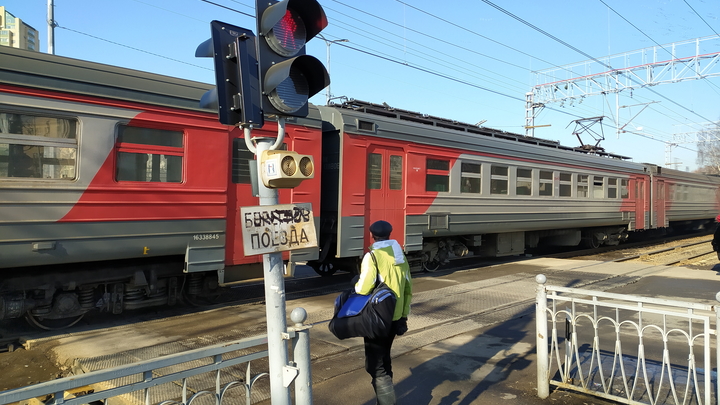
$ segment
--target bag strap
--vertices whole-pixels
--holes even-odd
[[[373,288],[374,290],[379,284],[379,279],[380,275],[379,273],[379,269],[376,258],[372,250],[370,250],[369,253],[375,265],[376,269],[376,277],[375,284]]]

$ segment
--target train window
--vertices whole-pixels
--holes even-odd
[[[617,198],[617,179],[613,178],[608,178],[608,198],[612,198],[613,199]]]
[[[491,165],[491,194],[502,195],[508,195],[508,166],[503,166]]]
[[[577,178],[577,197],[581,198],[582,197],[588,197],[588,175],[578,175]]]
[[[542,169],[539,173],[539,196],[553,196],[553,171],[543,171]]]
[[[402,156],[392,155],[390,157],[390,169],[389,188],[392,190],[402,190]]]
[[[71,180],[76,178],[77,132],[77,120],[73,119],[0,112],[0,178],[33,178]]]
[[[251,184],[250,164],[256,164],[254,157],[254,153],[248,150],[244,138],[234,138],[233,141],[232,172],[232,181],[236,184]]]
[[[559,173],[559,197],[571,197],[572,183],[572,173]]]
[[[604,177],[594,176],[593,179],[593,198],[604,198],[605,195],[604,190]]]
[[[368,131],[374,131],[375,129],[374,123],[366,121],[358,120],[358,129]]]
[[[532,169],[519,168],[517,169],[516,190],[516,195],[531,195],[532,187]]]
[[[426,174],[426,191],[445,192],[449,192],[449,177],[447,176],[440,175]]]
[[[117,147],[117,160],[116,177],[118,181],[165,182],[178,183],[182,181],[183,141],[183,132],[150,128],[134,127],[121,124],[118,128]]]
[[[231,172],[232,182],[235,184],[252,184],[250,168],[250,165],[257,165],[254,153],[248,150],[244,138],[233,138],[233,153],[231,167]],[[287,143],[282,143],[278,149],[281,150],[287,150]]]
[[[428,158],[426,162],[427,169],[426,180],[426,191],[439,192],[449,192],[449,170],[450,164],[449,160],[432,159]]]
[[[461,186],[462,184],[461,191],[463,193],[480,193],[481,189],[481,164],[463,162],[461,165]]]
[[[449,169],[449,161],[447,160],[432,159],[428,158],[427,161],[427,169],[430,170],[441,170],[448,171]]]
[[[382,154],[370,153],[368,156],[368,166],[367,179],[368,189],[381,189],[382,171]]]
[[[620,182],[620,197],[623,198],[627,198],[629,197],[628,186],[628,179],[621,179]]]

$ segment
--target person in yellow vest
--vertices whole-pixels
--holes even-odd
[[[355,285],[355,292],[364,295],[372,293],[376,283],[384,282],[395,294],[397,299],[391,331],[388,337],[374,339],[364,338],[365,354],[365,368],[372,378],[372,385],[375,391],[378,405],[392,405],[396,403],[394,388],[392,380],[391,349],[395,336],[404,334],[407,330],[407,317],[409,313],[412,296],[412,281],[408,261],[397,241],[390,239],[392,228],[391,224],[381,220],[370,225],[369,229],[374,241],[363,258],[361,265],[359,278]]]

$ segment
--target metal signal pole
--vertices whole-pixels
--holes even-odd
[[[286,316],[286,306],[282,252],[263,254],[263,266],[265,291],[269,370],[272,405],[290,405],[291,401],[289,385],[297,374],[297,369],[288,367],[289,359],[287,348],[288,333]],[[260,206],[270,206],[277,205],[279,201],[279,190],[266,187],[263,183],[261,174],[262,170],[260,157],[265,150],[274,150],[281,144],[285,134],[285,123],[284,118],[278,117],[278,138],[256,138],[257,146],[252,148],[250,139],[251,129],[245,128],[244,132],[245,140],[249,150],[254,151],[257,157],[258,171],[258,188]]]

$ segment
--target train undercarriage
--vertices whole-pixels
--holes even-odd
[[[4,277],[0,283],[0,320],[24,317],[33,325],[42,329],[50,330],[66,328],[79,322],[87,312],[96,311],[117,314],[129,310],[166,305],[175,305],[180,299],[192,304],[203,303],[218,295],[217,272],[208,272],[183,274],[183,260],[158,258],[151,261],[123,261],[108,263],[87,263],[22,269],[24,274],[11,277]]]
[[[524,254],[526,250],[545,246],[566,246],[570,247],[580,245],[587,248],[598,248],[604,245],[616,245],[628,239],[627,227],[621,226],[581,229],[550,230],[476,235],[465,235],[424,239],[422,251],[419,256],[420,265],[424,271],[435,271],[443,264],[449,263],[452,259],[469,256],[484,257],[498,257],[518,255]],[[416,258],[418,255],[409,255]]]
[[[595,228],[528,231],[473,235],[459,235],[424,238],[422,251],[416,252],[409,252],[407,256],[412,269],[433,272],[454,259],[473,256],[478,257],[499,257],[525,254],[526,250],[546,246],[582,246],[586,248],[598,248],[605,245],[616,245],[627,240],[629,234],[626,226],[608,226]],[[329,276],[340,270],[359,273],[360,258],[333,258],[334,254],[327,254],[323,260],[308,263],[320,276]]]

